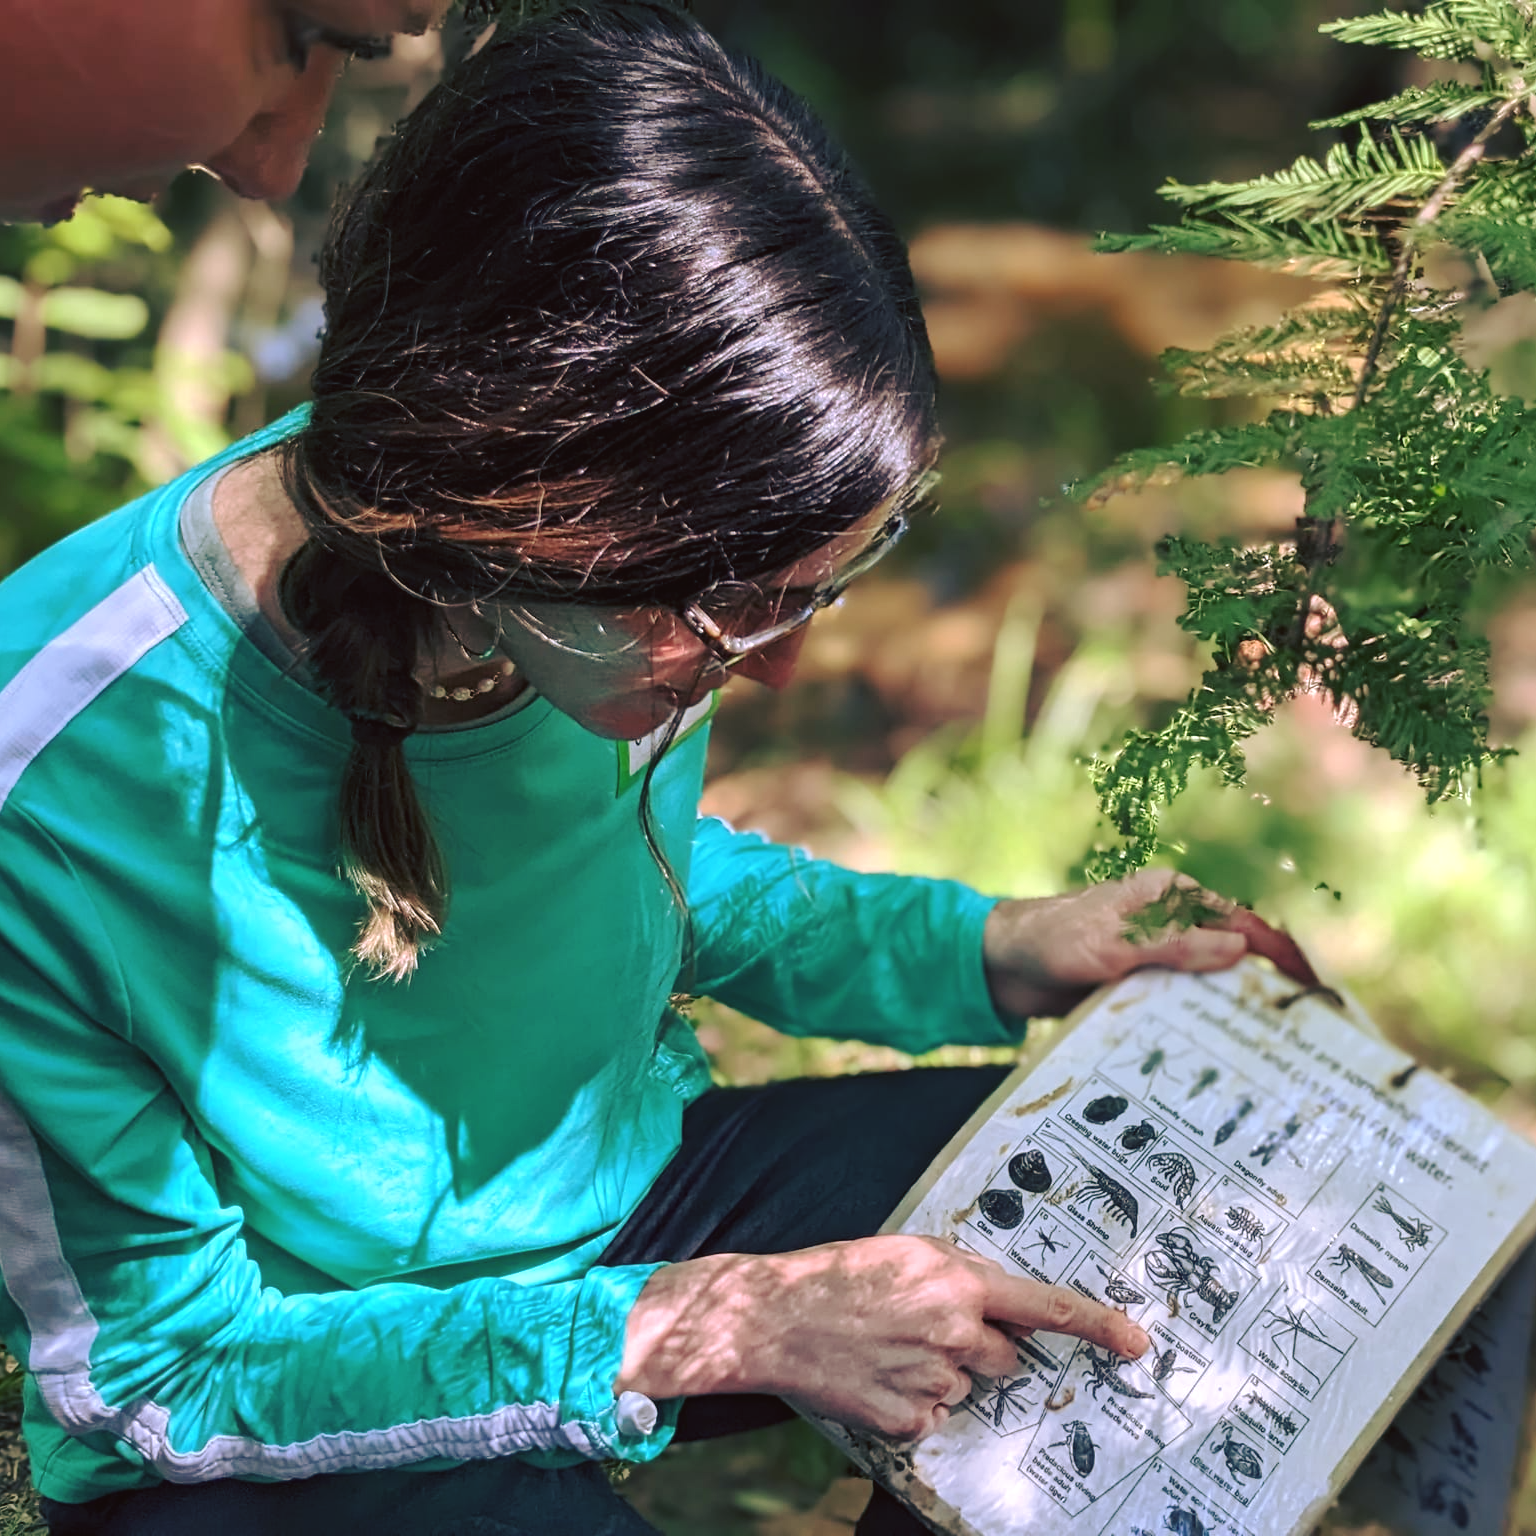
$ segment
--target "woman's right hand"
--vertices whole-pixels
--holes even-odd
[[[899,1439],[916,1441],[937,1428],[970,1392],[974,1374],[996,1377],[1017,1372],[1016,1339],[1038,1328],[1077,1335],[1123,1355],[1138,1356],[1148,1347],[1146,1334],[1121,1313],[1063,1287],[1039,1284],[938,1239],[893,1235],[835,1243],[778,1255],[721,1255],[664,1266],[645,1285],[630,1316],[623,1366],[615,1388],[661,1397],[723,1392],[766,1392],[788,1398],[801,1408]]]

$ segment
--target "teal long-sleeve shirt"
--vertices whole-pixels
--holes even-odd
[[[187,557],[179,529],[189,494],[222,465],[292,429],[287,422],[50,549],[0,586],[0,1331],[28,1371],[26,1431],[38,1488],[69,1503],[160,1479],[279,1478],[500,1456],[650,1458],[668,1441],[676,1407],[614,1392],[628,1310],[654,1267],[602,1268],[595,1261],[677,1148],[682,1110],[709,1082],[703,1051],[668,1005],[683,953],[683,921],[640,831],[634,746],[595,738],[541,700],[470,730],[420,733],[407,751],[453,879],[447,928],[408,985],[374,982],[347,964],[360,902],[336,870],[335,801],[348,733],[338,714],[253,645]],[[662,848],[690,898],[694,962],[685,983],[790,1032],[867,1039],[919,1052],[946,1041],[1004,1043],[981,973],[981,929],[991,902],[953,883],[854,874],[697,816],[707,725],[676,744],[655,771],[650,796]]]

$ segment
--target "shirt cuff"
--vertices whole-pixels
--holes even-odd
[[[579,1429],[592,1446],[591,1456],[643,1463],[657,1457],[672,1439],[683,1399],[656,1401],[633,1390],[615,1394],[613,1385],[621,1369],[629,1313],[646,1282],[661,1264],[593,1268],[584,1277],[572,1324],[572,1338],[565,1386],[561,1396],[561,1421],[570,1429]]]

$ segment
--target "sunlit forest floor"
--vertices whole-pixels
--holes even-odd
[[[1085,438],[1074,412],[1094,385],[1141,390],[1160,346],[1198,346],[1225,325],[1272,317],[1296,287],[1223,265],[1086,257],[1084,240],[1025,228],[935,230],[914,245],[940,364],[959,421],[946,462],[946,513],[912,537],[893,574],[865,585],[812,631],[798,684],[784,695],[729,692],[717,720],[705,810],[857,866],[949,875],[1001,894],[1030,895],[1062,888],[1097,832],[1082,756],[1186,692],[1199,667],[1175,621],[1181,592],[1153,574],[1152,543],[1175,528],[1255,535],[1286,529],[1298,510],[1295,486],[1277,475],[1159,488],[1089,513],[1059,497],[1053,457],[967,415],[971,391],[1007,386],[1059,418],[1038,431]],[[1528,1026],[1536,961],[1536,749],[1493,772],[1478,802],[1429,811],[1403,772],[1353,741],[1319,698],[1290,704],[1253,748],[1245,790],[1196,789],[1168,823],[1182,866],[1293,930],[1326,979],[1349,987],[1388,1034],[1523,1128],[1536,1126],[1536,1036]],[[626,1493],[669,1536],[827,1536],[850,1529],[861,1495],[838,1456],[803,1425],[791,1424],[728,1442],[678,1448],[627,1479]],[[694,1018],[726,1081],[906,1065],[891,1052],[857,1044],[789,1041],[707,1002]],[[1536,720],[1536,597],[1507,594],[1494,613],[1497,739],[1518,745]],[[15,1375],[0,1379],[0,1536],[34,1532],[15,1427]],[[1519,1529],[1536,1531],[1536,1495],[1522,1494]]]

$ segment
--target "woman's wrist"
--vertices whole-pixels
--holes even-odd
[[[654,1399],[728,1392],[773,1390],[771,1330],[764,1327],[768,1300],[783,1290],[783,1280],[773,1273],[775,1256],[724,1254],[664,1265],[651,1276],[630,1311],[621,1370],[615,1382],[615,1392],[638,1391]]]

